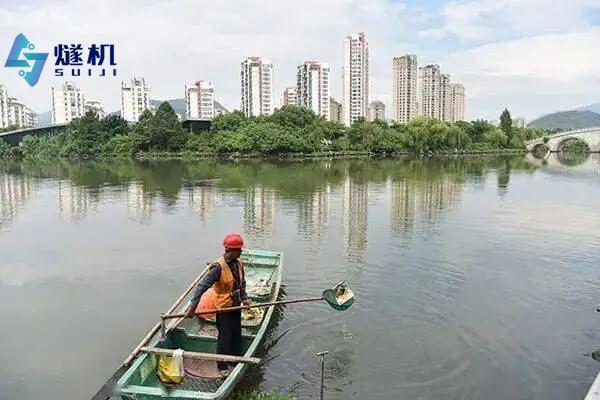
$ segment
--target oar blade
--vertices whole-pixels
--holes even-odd
[[[331,307],[338,311],[343,311],[349,308],[353,304],[354,300],[354,294],[348,285],[346,281],[342,281],[330,289],[323,291],[322,296],[328,303]]]

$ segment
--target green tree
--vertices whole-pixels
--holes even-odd
[[[104,130],[103,125],[94,112],[89,112],[81,118],[72,121],[67,129],[66,144],[62,151],[63,154],[69,157],[82,158],[94,157],[98,155],[99,151],[100,145],[107,140],[107,134]]]
[[[273,115],[268,118],[268,120],[276,123],[282,126],[301,129],[314,124],[317,122],[318,118],[312,109],[305,107],[291,105],[287,106],[284,106],[274,112]]]
[[[241,111],[235,110],[234,112],[219,115],[213,119],[211,127],[211,132],[226,131],[230,131],[239,129],[248,123],[248,119],[246,117]]]
[[[500,117],[500,127],[510,141],[511,137],[512,139],[512,120],[510,112],[506,109],[505,108]]]
[[[151,131],[153,123],[153,116],[152,112],[148,110],[144,110],[141,115],[138,121],[135,125],[130,134],[132,138],[135,150],[138,151],[149,151],[151,144]]]
[[[187,133],[183,128],[176,113],[168,102],[163,102],[159,107],[151,120],[150,129],[150,146],[152,150],[181,151],[187,140]]]

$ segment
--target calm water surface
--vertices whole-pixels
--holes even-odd
[[[221,236],[230,231],[242,232],[250,246],[286,252],[285,291],[288,298],[312,296],[341,279],[350,281],[358,300],[348,312],[336,313],[325,305],[295,305],[282,309],[264,345],[265,366],[250,371],[242,386],[289,391],[299,399],[310,399],[318,393],[319,368],[315,352],[330,350],[326,372],[326,399],[582,399],[600,366],[587,354],[600,347],[600,316],[594,311],[600,303],[600,162],[598,155],[569,162],[558,159],[528,161],[517,157],[291,162],[168,162],[68,163],[64,162],[0,164],[0,399],[84,399],[89,398],[207,262],[219,256]]]

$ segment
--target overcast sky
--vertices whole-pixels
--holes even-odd
[[[482,118],[495,119],[505,106],[516,116],[524,116],[529,120],[539,115],[600,101],[600,0],[477,0],[467,1],[297,0],[210,0],[140,0],[14,1],[0,0],[0,54],[2,65],[16,35],[23,32],[42,51],[51,53],[39,84],[31,89],[14,69],[0,67],[0,83],[6,86],[10,95],[18,98],[38,112],[50,110],[49,87],[62,80],[53,77],[53,47],[60,43],[115,43],[118,78],[79,78],[75,81],[83,88],[87,99],[99,100],[108,112],[118,110],[120,80],[134,76],[145,77],[151,87],[152,98],[162,99],[183,97],[185,83],[201,79],[214,81],[217,100],[230,109],[239,107],[239,74],[241,59],[253,55],[265,57],[274,63],[275,93],[278,102],[284,87],[295,84],[296,66],[307,60],[327,62],[331,67],[331,96],[341,99],[341,71],[344,37],[351,32],[365,31],[370,46],[371,100],[382,100],[391,112],[392,57],[410,53],[417,54],[419,66],[436,62],[456,82],[465,84],[467,100],[466,119]]]

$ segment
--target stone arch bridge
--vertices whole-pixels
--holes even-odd
[[[593,128],[588,128],[563,132],[548,136],[548,140],[545,144],[544,138],[540,138],[529,141],[525,144],[528,151],[532,152],[541,146],[543,146],[547,148],[549,152],[560,152],[566,143],[572,140],[580,140],[586,144],[590,152],[594,152],[595,153],[600,152],[600,127],[591,127]]]

